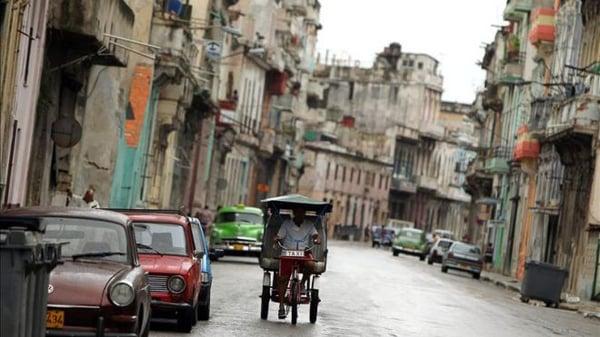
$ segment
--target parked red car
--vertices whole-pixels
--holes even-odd
[[[191,219],[177,214],[152,213],[148,210],[127,210],[122,212],[127,214],[133,223],[141,263],[148,275],[152,300],[152,316],[156,318],[172,318],[177,319],[178,330],[189,333],[198,319],[204,320],[208,319],[210,283],[208,279],[203,280],[201,269],[201,264],[205,256],[205,251],[193,231],[201,230],[199,226],[195,226],[191,223]]]
[[[46,229],[43,239],[48,242],[63,243],[62,252],[64,263],[58,266],[50,273],[48,291],[47,320],[47,336],[120,336],[131,337],[148,336],[150,320],[150,302],[149,287],[138,258],[133,227],[127,217],[117,213],[100,210],[68,208],[23,208],[10,210],[0,213],[3,222],[29,218],[39,219]]]

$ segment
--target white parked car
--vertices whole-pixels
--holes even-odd
[[[428,264],[432,265],[436,262],[441,263],[444,255],[452,245],[454,241],[449,239],[444,238],[440,238],[437,242],[435,242],[430,251],[428,255],[427,260]]]

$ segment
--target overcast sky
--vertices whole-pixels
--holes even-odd
[[[484,73],[476,64],[483,56],[483,43],[491,42],[497,29],[491,26],[503,24],[502,13],[507,0],[321,0],[321,22],[324,27],[318,37],[318,47],[322,61],[327,49],[330,57],[335,54],[346,59],[351,56],[353,60],[361,60],[361,66],[371,66],[375,53],[379,52],[391,42],[400,42],[403,51],[430,54],[441,62],[441,70],[444,77],[444,100],[472,103],[476,90],[483,85]]]

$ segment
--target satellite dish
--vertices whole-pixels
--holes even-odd
[[[220,191],[226,189],[228,185],[228,180],[223,178],[219,178],[216,185],[217,189],[218,190]]]
[[[71,117],[65,117],[57,120],[52,124],[51,133],[51,139],[55,142],[57,146],[64,148],[69,148],[74,146],[81,140],[82,132],[82,128],[78,121]]]

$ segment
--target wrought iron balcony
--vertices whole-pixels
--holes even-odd
[[[488,150],[487,156],[485,164],[485,172],[492,174],[501,174],[508,173],[509,169],[508,161],[511,156],[511,148],[504,146],[498,146]]]
[[[124,0],[59,0],[50,2],[48,14],[48,28],[61,31],[60,37],[65,39],[64,43],[72,53],[85,55],[96,54],[92,59],[92,63],[115,66],[126,66],[128,53],[126,48],[121,47],[117,39],[108,35],[124,38],[131,38],[135,17],[134,13]]]
[[[600,96],[587,94],[579,95],[567,100],[556,109],[552,113],[546,129],[546,137],[553,140],[557,140],[563,137],[573,134],[579,134],[593,136],[597,133],[600,123]]]

